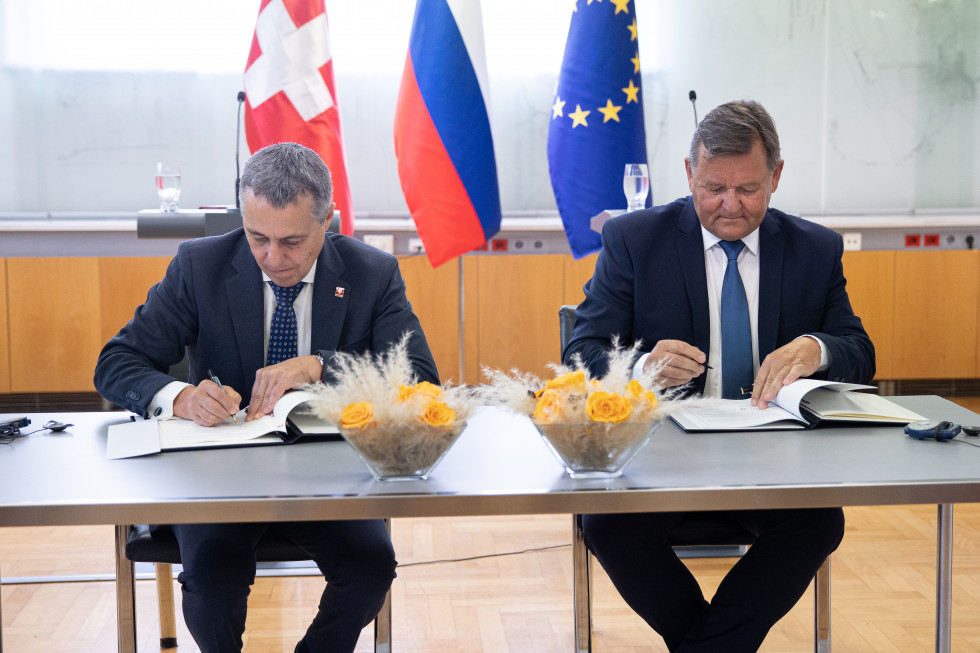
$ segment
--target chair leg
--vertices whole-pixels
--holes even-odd
[[[817,572],[814,582],[815,618],[815,653],[831,653],[831,578],[830,573],[831,557],[828,556]]]
[[[374,627],[375,640],[374,649],[375,653],[391,653],[392,631],[392,593],[389,587],[383,606],[375,619],[375,629]],[[386,518],[385,521],[389,536],[391,533],[391,519]]]
[[[575,653],[591,653],[591,639],[592,623],[591,616],[592,598],[591,575],[591,556],[585,544],[582,526],[582,516],[577,514],[572,516],[573,593]]]
[[[172,565],[168,563],[156,563],[155,567],[160,631],[160,649],[177,648],[175,608]]]
[[[129,529],[129,525],[115,525],[115,532],[117,623],[117,640],[119,653],[136,653],[135,591],[134,584],[134,564],[125,556],[125,550]]]

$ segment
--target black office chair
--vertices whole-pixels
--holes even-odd
[[[177,540],[169,528],[159,528],[151,532],[148,525],[116,525],[117,575],[117,612],[120,651],[135,651],[136,633],[135,613],[134,562],[155,563],[161,636],[160,641],[161,649],[177,647],[172,565],[181,563]],[[275,531],[269,531],[259,542],[256,551],[257,562],[307,561],[309,557],[299,546]],[[381,610],[375,620],[375,653],[391,653],[391,595],[390,589]],[[386,520],[387,525],[390,533],[390,521]]]
[[[755,535],[736,523],[725,519],[723,513],[706,512],[700,515],[692,516],[676,526],[670,533],[671,544],[675,547],[701,549],[709,547],[721,547],[730,551],[740,551],[755,541]],[[591,613],[592,601],[591,572],[592,557],[584,541],[581,514],[572,516],[573,583],[575,653],[591,653],[592,617]],[[814,582],[815,608],[815,653],[830,653],[830,559],[829,555],[816,574]],[[576,306],[564,305],[559,310],[561,350],[563,354],[570,339],[575,320]]]

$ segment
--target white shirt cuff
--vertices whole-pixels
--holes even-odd
[[[178,394],[186,387],[190,387],[190,384],[176,380],[169,383],[155,394],[148,406],[148,414],[152,417],[157,417],[163,419],[173,417],[173,407],[174,401]]]
[[[646,353],[641,355],[634,365],[632,371],[632,379],[639,379],[642,373],[643,367],[650,353]]]

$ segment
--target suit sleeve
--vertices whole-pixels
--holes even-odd
[[[630,346],[634,339],[634,265],[620,225],[614,219],[605,223],[602,234],[603,247],[599,254],[593,276],[584,286],[585,299],[576,311],[576,318],[571,337],[562,354],[562,361],[568,365],[577,354],[593,376],[604,376],[608,366],[607,356],[612,344],[612,337],[618,334],[621,345]]]
[[[155,394],[174,379],[167,374],[169,367],[184,358],[185,348],[196,329],[197,320],[191,292],[184,280],[190,277],[180,252],[171,262],[164,278],[150,289],[146,302],[137,309],[133,319],[105,345],[98,358],[94,378],[95,387],[103,397],[127,410],[147,417],[147,407]]]

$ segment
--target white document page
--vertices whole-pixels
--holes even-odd
[[[771,403],[766,409],[762,410],[751,405],[751,399],[737,400],[713,399],[703,405],[690,405],[670,416],[686,430],[700,430],[704,431],[725,430],[743,430],[764,428],[768,425],[774,429],[799,429],[804,427],[793,414]]]

